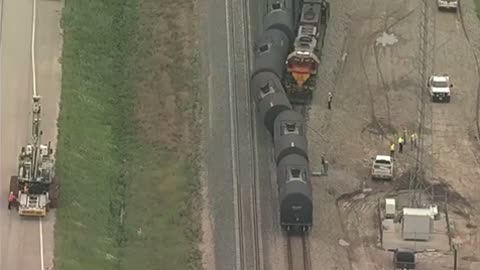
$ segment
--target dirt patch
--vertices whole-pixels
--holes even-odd
[[[157,148],[161,148],[173,153],[180,155],[190,152],[193,138],[193,130],[197,127],[193,124],[198,114],[198,89],[196,85],[198,77],[198,55],[196,27],[197,16],[194,12],[194,2],[190,1],[141,1],[142,32],[141,45],[144,49],[139,51],[138,56],[141,62],[138,66],[136,84],[137,99],[135,109],[135,113],[139,122],[142,136],[145,142]]]
[[[145,269],[155,263],[167,269],[200,268],[201,260],[196,246],[200,240],[200,221],[202,210],[200,187],[200,154],[201,114],[199,82],[200,74],[197,26],[199,22],[195,1],[161,1],[147,0],[139,2],[139,19],[138,48],[134,72],[134,89],[136,94],[134,112],[137,125],[136,134],[140,137],[139,150],[134,154],[133,177],[129,192],[131,197],[135,196],[139,202],[131,200],[127,212],[126,225],[137,232],[129,236],[123,264]],[[142,213],[132,213],[140,207],[147,207],[147,205],[154,207]]]
[[[389,124],[387,119],[374,119],[377,121],[373,121],[369,123],[362,129],[362,134],[365,130],[373,134],[380,135],[386,135],[388,134],[393,135],[397,134],[397,130],[390,124]]]

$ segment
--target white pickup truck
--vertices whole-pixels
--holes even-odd
[[[450,83],[450,79],[448,75],[444,75],[438,76],[439,75],[434,75],[429,78],[427,85],[428,86],[430,95],[433,102],[450,102],[451,96],[451,88],[453,88],[453,84]]]
[[[458,8],[458,0],[437,0],[437,6],[439,10],[449,10],[456,11]]]
[[[393,178],[393,160],[390,156],[382,155],[377,155],[374,159],[372,166],[372,168],[371,175],[372,179],[377,179],[392,180]]]

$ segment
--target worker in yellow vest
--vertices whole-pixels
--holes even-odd
[[[393,159],[394,156],[395,148],[395,143],[392,142],[390,145],[390,155]]]

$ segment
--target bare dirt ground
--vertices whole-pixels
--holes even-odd
[[[386,192],[405,185],[408,180],[407,172],[414,163],[410,145],[406,145],[405,153],[396,155],[396,185],[374,183],[368,180],[371,156],[388,153],[388,144],[405,128],[412,130],[417,119],[420,92],[417,62],[419,47],[420,1],[379,1],[373,0],[353,3],[333,4],[332,13],[326,47],[323,51],[319,91],[314,96],[314,103],[309,114],[309,142],[313,169],[320,170],[320,156],[325,156],[330,162],[330,176],[325,179],[313,180],[316,204],[315,228],[312,234],[312,264],[348,270],[339,261],[331,262],[332,254],[346,254],[350,262],[350,269],[384,269],[390,265],[391,255],[376,248],[378,240],[378,227],[375,215],[377,200],[383,197]],[[431,164],[425,164],[433,183],[445,183],[450,186],[450,217],[453,241],[459,245],[459,269],[479,269],[480,245],[478,226],[480,210],[478,176],[480,172],[478,156],[478,136],[475,126],[479,86],[478,69],[473,55],[480,41],[479,22],[474,11],[473,1],[462,1],[464,25],[459,14],[434,11],[434,50],[430,52],[434,57],[433,72],[450,74],[454,87],[451,104],[431,104],[431,129],[425,135],[432,146],[433,160]],[[440,266],[446,269],[453,269],[451,255],[432,253],[418,255],[420,269],[434,269]],[[326,110],[326,98],[328,91],[334,92],[333,111]],[[341,27],[348,28],[346,42],[331,30],[341,31]],[[374,188],[372,193],[352,192],[363,187]],[[383,33],[386,46],[376,45]],[[337,197],[338,213],[333,209]]]
[[[155,182],[167,177],[172,182],[161,184],[167,191],[167,185],[176,192],[187,193],[192,196],[174,207],[188,207],[189,213],[178,213],[189,217],[182,221],[184,227],[179,233],[183,234],[176,237],[172,231],[172,236],[178,238],[176,242],[164,243],[166,249],[175,244],[180,249],[184,249],[188,254],[177,253],[178,257],[170,260],[180,260],[177,266],[172,265],[163,267],[177,267],[181,264],[195,269],[200,267],[201,259],[193,247],[187,246],[192,243],[197,244],[197,236],[200,223],[202,204],[200,200],[192,190],[197,189],[191,181],[187,180],[189,187],[181,184],[185,179],[197,177],[196,173],[199,165],[200,137],[202,113],[200,103],[202,98],[199,83],[199,59],[197,26],[198,18],[196,1],[143,1],[140,7],[141,18],[140,49],[137,56],[139,69],[135,74],[136,83],[134,87],[136,92],[135,109],[135,114],[144,143],[153,149],[155,156],[149,163],[142,165],[144,170],[149,170],[149,179],[145,179],[143,184],[149,186],[157,186]],[[209,250],[211,244],[207,236],[204,250]],[[165,170],[159,168],[166,165],[170,167]],[[132,247],[132,253],[137,252]],[[131,262],[136,262],[132,257]],[[152,194],[148,196],[158,196]]]
[[[433,175],[435,180],[447,183],[462,197],[468,201],[470,207],[457,208],[452,218],[451,226],[453,230],[454,242],[458,244],[459,252],[459,269],[480,269],[480,232],[478,228],[480,221],[480,187],[478,183],[480,172],[478,154],[479,144],[475,121],[478,110],[479,78],[479,68],[475,60],[474,53],[478,56],[478,47],[480,40],[479,22],[475,12],[475,7],[473,1],[461,1],[462,20],[459,14],[437,13],[435,31],[436,43],[447,41],[445,45],[435,50],[435,59],[434,72],[449,73],[454,84],[452,101],[448,106],[437,105],[433,106],[432,136],[433,148]]]
[[[314,96],[314,102],[309,114],[309,142],[313,169],[320,169],[320,159],[323,154],[330,163],[330,176],[322,180],[315,180],[314,187],[316,204],[315,228],[312,234],[312,265],[324,265],[333,258],[344,257],[349,259],[350,269],[384,269],[391,264],[391,255],[378,249],[378,227],[375,214],[377,201],[387,192],[408,182],[407,173],[413,163],[414,151],[410,150],[410,145],[406,145],[403,153],[396,153],[396,185],[376,183],[369,180],[370,158],[376,155],[389,153],[389,142],[398,140],[398,135],[405,128],[410,131],[415,128],[418,115],[417,109],[420,95],[418,70],[419,28],[421,1],[372,1],[346,2],[343,8],[332,3],[333,7],[326,47],[323,52],[319,90]],[[330,112],[326,107],[326,98],[329,90],[334,94],[333,108]],[[339,196],[364,187],[373,188],[373,192]],[[333,30],[341,31],[347,28],[347,37],[344,43]],[[345,263],[338,259],[328,267],[345,269]],[[343,17],[351,23],[335,22]],[[332,254],[348,254],[345,256],[332,256]],[[339,244],[339,239],[346,241]]]

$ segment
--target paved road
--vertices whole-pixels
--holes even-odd
[[[31,123],[31,102],[33,90],[31,51],[32,38],[33,0],[2,0],[2,16],[0,80],[1,138],[0,150],[1,155],[0,208],[0,269],[42,269],[42,256],[44,269],[51,269],[53,258],[53,235],[54,211],[40,222],[37,218],[21,218],[13,211],[7,211],[7,196],[9,188],[9,179],[11,175],[16,173],[18,150],[30,139]],[[54,146],[56,135],[56,116],[58,112],[58,102],[60,94],[60,66],[58,59],[61,46],[61,40],[59,24],[61,8],[61,2],[43,1],[37,1],[36,40],[37,91],[43,98],[43,107],[42,124],[45,141],[51,140]]]

